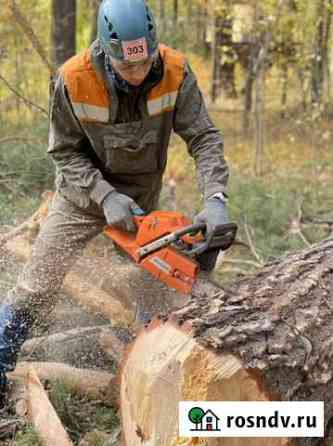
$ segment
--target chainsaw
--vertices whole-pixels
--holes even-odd
[[[215,260],[219,251],[225,251],[231,246],[235,239],[237,228],[237,224],[231,223],[218,226],[215,231],[207,237],[205,236],[206,224],[202,223],[194,224],[181,213],[172,211],[155,211],[146,216],[135,216],[134,220],[138,229],[136,233],[127,232],[112,226],[107,226],[104,232],[121,250],[126,252],[137,264],[147,270],[156,278],[170,287],[184,294],[190,294],[194,283],[201,269],[206,270],[211,268],[207,264],[207,256],[212,255]]]

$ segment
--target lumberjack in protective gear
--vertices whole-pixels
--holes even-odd
[[[108,221],[133,230],[132,214],[140,208],[146,213],[156,208],[162,184],[162,177],[166,166],[169,141],[172,130],[180,135],[187,144],[189,154],[195,159],[200,189],[206,204],[202,215],[209,227],[220,219],[228,221],[223,204],[212,196],[224,193],[228,177],[228,170],[223,155],[223,141],[220,133],[210,120],[195,77],[183,54],[157,42],[155,23],[151,12],[143,0],[104,0],[100,7],[98,21],[98,38],[91,47],[67,61],[58,71],[51,106],[49,144],[48,152],[56,167],[56,194],[49,214],[35,243],[31,260],[25,267],[11,296],[0,310],[0,382],[6,371],[14,368],[18,351],[28,334],[32,322],[52,310],[57,292],[62,284],[65,275],[89,240],[101,232]]]

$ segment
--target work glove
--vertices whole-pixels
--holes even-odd
[[[226,224],[229,223],[228,213],[226,207],[225,202],[221,198],[217,197],[212,197],[207,199],[205,203],[204,208],[195,218],[194,223],[206,223],[206,238],[208,238],[218,225]]]
[[[207,239],[214,234],[216,227],[220,225],[229,223],[228,213],[226,208],[225,203],[221,198],[217,197],[212,197],[207,199],[205,203],[204,208],[195,218],[194,223],[206,223],[206,229],[205,238]],[[202,269],[203,270],[208,272],[213,270],[215,266],[219,252],[220,251],[215,249],[205,252],[199,256],[199,262]]]
[[[107,195],[104,199],[102,203],[104,214],[108,224],[129,232],[136,232],[136,226],[133,219],[133,215],[144,215],[144,211],[139,207],[135,201],[126,195],[118,193],[114,190]]]

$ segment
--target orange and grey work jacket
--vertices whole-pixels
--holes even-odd
[[[97,40],[89,49],[67,61],[60,69],[57,76],[51,108],[49,146],[48,151],[56,165],[56,183],[58,192],[81,207],[88,207],[92,201],[100,205],[108,193],[115,189],[133,198],[144,210],[149,211],[156,207],[162,183],[162,176],[166,166],[168,145],[172,129],[187,142],[189,152],[195,159],[200,189],[205,198],[225,190],[228,174],[228,169],[223,156],[223,142],[221,134],[214,126],[209,117],[194,75],[182,54],[161,44],[159,50],[163,68],[160,80],[149,88],[145,88],[138,102],[139,115],[133,117],[123,112],[125,119],[118,115],[124,108],[120,102],[124,96],[119,93],[107,74],[104,55]]]

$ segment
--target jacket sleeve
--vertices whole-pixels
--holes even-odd
[[[199,188],[203,196],[204,200],[218,192],[225,192],[229,174],[228,167],[224,158],[224,147],[222,134],[213,124],[209,116],[200,90],[197,83],[196,78],[189,65],[186,65],[184,80],[177,98],[173,125],[176,133],[186,142],[190,155],[194,157],[197,172]]]
[[[55,85],[50,111],[50,121],[48,153],[54,162],[56,167],[57,175],[62,176],[66,184],[87,195],[96,203],[101,204],[106,195],[114,189],[103,177],[102,173],[94,165],[84,149],[90,143],[79,122],[73,112],[69,97],[62,76],[58,74]]]

